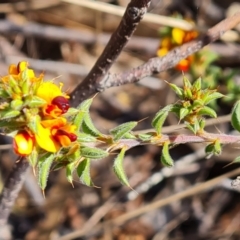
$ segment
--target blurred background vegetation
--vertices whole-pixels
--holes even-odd
[[[112,172],[113,156],[100,161],[93,162],[91,174],[94,182],[99,188],[86,187],[75,177],[74,188],[67,182],[64,171],[51,172],[44,199],[32,172],[28,173],[24,186],[15,204],[9,223],[13,239],[40,240],[66,239],[141,240],[147,239],[186,240],[234,240],[240,239],[240,206],[238,189],[231,188],[231,179],[225,179],[212,184],[203,184],[232,170],[238,168],[238,164],[224,167],[240,154],[239,149],[234,145],[225,146],[220,156],[206,159],[204,149],[206,145],[189,143],[172,148],[171,154],[176,162],[176,167],[169,169],[162,166],[160,162],[161,149],[154,146],[140,146],[128,151],[124,163],[131,185],[137,192],[122,186]],[[14,0],[0,2],[0,74],[5,76],[9,64],[27,60],[36,71],[45,73],[45,79],[55,79],[64,83],[65,91],[70,93],[87,74],[104,48],[112,32],[116,29],[121,18],[118,14],[127,6],[130,0],[104,0],[100,1],[84,0]],[[109,89],[95,97],[91,110],[91,114],[97,127],[103,132],[126,121],[137,121],[147,117],[138,127],[139,131],[151,128],[151,119],[160,108],[177,100],[175,94],[163,80],[182,85],[182,71],[191,80],[202,77],[205,85],[212,89],[216,88],[227,96],[213,104],[220,118],[212,122],[208,128],[209,132],[235,134],[229,122],[229,115],[234,102],[240,98],[240,83],[239,67],[240,59],[239,36],[240,26],[223,36],[221,40],[210,45],[184,62],[184,68],[176,68],[142,80],[138,83]],[[183,19],[194,24],[193,33],[180,30],[177,26],[168,26],[155,20],[141,22],[134,35],[110,71],[119,72],[136,67],[152,57],[163,56],[165,52],[204,33],[209,28],[240,9],[240,1],[199,0],[153,0],[148,12],[160,15]],[[0,155],[1,187],[15,159],[10,140],[1,135]],[[167,120],[166,132],[184,133],[185,129],[179,129],[178,120],[172,115]],[[187,189],[192,189],[187,196],[178,196]],[[101,2],[113,7],[101,10]],[[147,206],[149,210],[142,214],[140,210]],[[196,189],[196,184],[204,186],[202,190]],[[128,212],[135,212],[137,216],[131,216]],[[158,202],[161,208],[155,206],[153,202]],[[60,237],[73,232],[64,239]],[[170,200],[164,202],[165,197]]]

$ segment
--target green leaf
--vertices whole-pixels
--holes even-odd
[[[66,169],[66,176],[68,181],[72,184],[73,180],[73,173],[76,168],[76,163],[74,162],[70,162],[72,163],[67,164]]]
[[[66,118],[75,117],[79,112],[79,110],[75,108],[69,108],[67,112],[61,115]]]
[[[161,162],[164,166],[169,167],[170,167],[174,166],[174,162],[169,153],[169,142],[165,142],[163,145],[162,153],[161,158]]]
[[[231,119],[231,123],[235,130],[236,129],[239,133],[240,131],[240,100],[238,100],[235,104],[232,110]]]
[[[144,134],[138,134],[138,137],[143,141],[150,141],[152,137],[152,134],[146,134],[148,133]]]
[[[106,157],[110,154],[109,153],[103,150],[98,148],[83,147],[82,146],[80,150],[81,156],[82,156],[86,158],[95,159],[101,159]]]
[[[216,118],[217,116],[216,112],[211,108],[207,106],[204,106],[203,108],[198,111],[198,115],[207,115],[211,117]]]
[[[202,84],[202,80],[200,76],[193,84],[193,88],[196,92],[197,91],[201,90]]]
[[[103,135],[94,125],[90,116],[88,112],[87,114],[84,115],[84,117],[82,125],[82,131],[87,134],[89,134],[95,137],[99,137]]]
[[[153,120],[152,121],[152,125],[155,130],[156,130],[157,134],[160,134],[162,129],[162,127],[170,111],[172,110],[173,106],[171,103],[170,105],[168,105],[156,113],[156,114]]]
[[[96,142],[97,141],[96,138],[91,135],[84,133],[81,132],[77,134],[78,140],[80,142]]]
[[[169,85],[177,95],[179,97],[182,99],[183,95],[183,89],[174,84],[170,83],[168,83]]]
[[[133,121],[132,122],[128,122],[120,125],[110,130],[110,132],[113,136],[114,140],[116,141],[120,139],[127,133],[133,129],[138,123],[139,122]]]
[[[3,113],[1,113],[1,120],[3,120],[13,118],[18,116],[22,113],[18,110],[11,110],[13,111],[10,110],[8,111],[7,111]]]
[[[196,108],[204,106],[204,102],[200,99],[197,99],[196,101],[195,99],[192,105],[193,110],[195,108]]]
[[[52,163],[54,159],[55,155],[51,153],[48,153],[44,155],[39,159],[38,166],[38,181],[39,185],[43,191],[46,187],[46,182],[47,184],[48,177]]]
[[[225,97],[224,96],[224,95],[218,92],[214,92],[210,94],[205,98],[204,103],[206,105],[210,103],[210,102],[219,98]]]
[[[206,123],[205,118],[204,120],[203,118],[199,120],[199,129],[203,130],[205,127]]]
[[[30,88],[31,84],[29,79],[26,79],[22,82],[21,87],[23,96],[25,96],[29,95],[30,91]]]
[[[183,76],[183,83],[184,89],[188,89],[192,88],[192,84],[191,83],[188,79],[187,77]]]
[[[38,161],[38,152],[35,147],[34,147],[31,153],[28,157],[28,162],[29,160],[30,165],[34,170],[36,166]]]
[[[91,98],[92,99],[88,99],[84,101],[77,107],[78,111],[78,113],[75,118],[74,117],[73,123],[77,128],[77,132],[79,132],[83,122],[85,116],[88,115],[89,115],[89,109],[92,103],[93,99]]]
[[[122,148],[120,152],[115,159],[114,162],[113,168],[114,172],[118,178],[119,180],[122,184],[127,186],[130,187],[130,185],[128,181],[128,179],[125,173],[123,166],[123,160],[125,155],[126,149],[124,148]]]
[[[186,127],[192,132],[195,134],[196,134],[196,130],[194,125],[192,124],[186,123]]]
[[[83,159],[85,160],[81,161],[77,168],[77,172],[78,176],[79,177],[81,182],[85,185],[90,186],[94,186],[94,185],[91,179],[90,172],[90,159]]]
[[[128,132],[125,134],[124,135],[122,138],[123,139],[136,139],[136,137],[132,132]]]
[[[180,109],[179,116],[180,120],[184,119],[189,113],[190,112],[189,109],[183,107],[183,108]]]

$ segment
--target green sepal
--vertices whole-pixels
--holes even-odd
[[[197,99],[196,101],[195,99],[192,105],[192,109],[196,109],[196,108],[204,106],[204,102],[200,99]]]
[[[35,108],[36,106],[36,108],[44,106],[44,105],[48,103],[43,99],[37,96],[32,96],[28,98],[25,103],[27,105],[31,108]]]
[[[208,156],[215,155],[220,155],[222,151],[222,147],[220,142],[218,139],[216,140],[212,143],[206,146],[205,151]]]
[[[106,157],[110,154],[109,153],[103,150],[98,148],[82,147],[81,146],[80,153],[81,151],[81,156],[86,158],[93,159],[101,159]]]
[[[198,111],[198,115],[207,115],[211,117],[216,118],[217,116],[216,112],[211,108],[207,106],[205,106]]]
[[[122,184],[127,186],[130,187],[130,185],[127,177],[124,170],[123,164],[123,160],[125,155],[126,149],[124,148],[122,148],[120,152],[117,156],[114,161],[113,168],[113,170],[115,174],[119,180]]]
[[[8,84],[14,93],[15,91],[16,94],[20,94],[21,93],[21,89],[19,88],[18,83],[13,77],[14,76],[10,75],[8,77]]]
[[[157,134],[160,134],[162,129],[162,127],[170,111],[172,111],[173,105],[171,104],[164,107],[164,108],[157,112],[154,118],[151,123],[154,129],[156,130]]]
[[[24,97],[29,95],[30,93],[30,88],[31,84],[29,79],[25,79],[25,81],[24,79],[21,85],[22,93]]]
[[[14,99],[16,100],[12,100],[10,104],[10,107],[15,110],[21,110],[21,109],[23,106],[23,101],[19,99]]]
[[[183,93],[184,91],[184,97],[188,99],[192,99],[193,97],[192,90],[188,88],[184,89]]]
[[[195,134],[200,130],[200,126],[199,121],[200,120],[196,119],[193,124],[187,123],[186,122],[186,127]]]
[[[55,157],[55,155],[51,153],[46,153],[48,154],[45,154],[39,159],[38,164],[38,182],[41,189],[44,190],[46,187],[46,185],[48,178],[51,166]]]
[[[168,167],[172,167],[174,166],[174,162],[169,153],[169,142],[165,142],[163,145],[162,153],[161,158],[161,162],[164,166]]]
[[[231,123],[235,130],[238,130],[236,131],[240,132],[240,100],[238,100],[235,104],[232,110],[231,119]]]
[[[133,128],[137,126],[138,122],[134,121],[130,122],[124,123],[114,128],[109,131],[113,136],[113,138],[116,142],[117,141],[122,138],[125,134],[132,130]]]
[[[31,116],[27,125],[30,130],[35,134],[38,134],[39,130],[38,132],[38,126],[40,123],[40,117],[37,115],[33,116]]]
[[[90,159],[85,159],[81,161],[77,168],[77,174],[80,179],[81,183],[87,186],[94,186],[94,184],[91,179],[90,172]]]

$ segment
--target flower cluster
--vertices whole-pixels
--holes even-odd
[[[62,83],[58,86],[52,81],[43,81],[43,74],[37,77],[32,69],[28,69],[28,63],[24,61],[17,65],[10,65],[8,75],[1,77],[0,82],[0,97],[1,101],[0,106],[0,112],[1,126],[4,127],[3,131],[14,138],[13,145],[14,151],[21,156],[29,156],[35,149],[37,152],[48,153],[55,153],[63,147],[68,147],[77,140],[76,128],[65,116],[69,108],[69,98],[62,90]]]
[[[199,33],[198,32],[194,30],[190,31],[185,31],[179,28],[165,27],[161,32],[161,37],[162,37],[160,45],[157,51],[157,56],[162,57],[166,55],[169,51],[176,47],[180,46],[185,43],[190,41],[198,37]],[[182,60],[177,64],[176,69],[185,72],[189,70],[191,64],[194,60],[194,55],[192,55]],[[186,21],[193,22],[189,20],[188,20]]]

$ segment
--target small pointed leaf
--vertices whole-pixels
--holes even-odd
[[[73,173],[76,168],[76,163],[74,162],[70,162],[72,163],[67,164],[66,169],[66,176],[68,181],[72,184],[73,180]]]
[[[122,184],[127,186],[130,187],[130,185],[128,181],[128,179],[125,173],[123,165],[123,160],[125,155],[126,149],[124,148],[122,148],[120,152],[115,159],[114,162],[113,168],[114,172],[118,178],[119,180]]]
[[[163,145],[162,153],[161,158],[161,162],[164,166],[169,167],[170,167],[174,166],[174,162],[169,153],[169,142],[165,142]]]
[[[219,98],[225,97],[224,96],[224,95],[218,92],[214,92],[210,94],[205,98],[204,103],[206,105],[210,103],[210,102]]]
[[[211,117],[216,118],[217,116],[216,112],[211,108],[207,106],[204,106],[203,108],[198,111],[198,115],[207,115]]]
[[[160,134],[162,129],[162,127],[170,111],[172,110],[173,106],[173,105],[169,104],[171,105],[168,105],[156,113],[156,114],[153,120],[152,121],[152,125],[155,130],[156,130],[157,134]]]
[[[79,142],[96,142],[97,141],[96,138],[91,135],[81,132],[77,134],[77,138]]]
[[[12,110],[11,112],[11,110],[6,112],[1,116],[1,120],[13,118],[18,116],[22,113],[18,110]]]
[[[80,149],[81,155],[82,156],[86,158],[95,159],[101,159],[106,157],[110,154],[109,153],[103,150],[98,148],[83,147]]]
[[[84,185],[89,186],[94,186],[94,184],[91,179],[90,172],[90,159],[83,159],[85,160],[81,161],[77,168],[77,173],[80,179],[80,180]]]
[[[79,132],[83,122],[85,115],[88,115],[89,113],[89,109],[92,103],[93,99],[91,98],[92,99],[88,99],[84,101],[79,105],[77,109],[78,109],[78,113],[74,119],[73,123],[77,128],[77,132]]]
[[[110,132],[113,136],[114,140],[116,141],[120,139],[127,133],[133,129],[138,123],[139,122],[133,121],[132,122],[128,122],[120,125],[110,130]]]
[[[232,110],[231,121],[231,123],[235,130],[236,129],[239,133],[240,131],[240,100],[238,100],[235,104]]]
[[[85,113],[87,114],[84,114],[84,117],[82,125],[82,131],[87,134],[89,134],[95,137],[99,137],[103,135],[94,125],[90,116],[89,113]]]
[[[55,155],[53,154],[47,153],[49,154],[46,154],[39,159],[38,166],[38,181],[39,185],[43,191],[46,187],[46,185],[48,178],[48,177],[52,163],[54,159]]]

